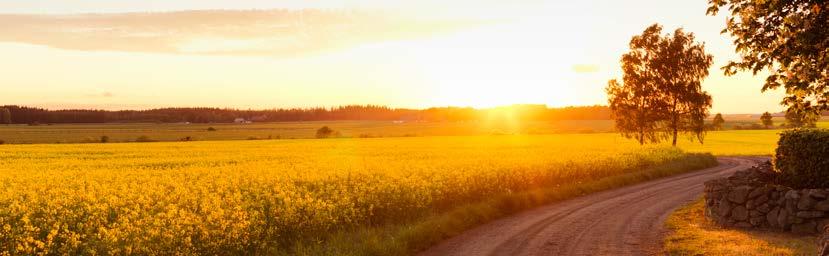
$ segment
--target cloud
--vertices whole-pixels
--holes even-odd
[[[75,15],[26,15],[0,14],[0,41],[33,44],[73,50],[142,52],[211,55],[253,55],[280,56],[301,54],[355,46],[360,44],[383,41],[429,37],[480,25],[477,21],[419,20],[391,17],[373,13],[352,11],[286,10],[262,10],[240,11],[223,10],[219,11],[189,11],[154,13],[91,14]]]
[[[590,64],[578,64],[572,66],[572,70],[577,73],[594,73],[599,71],[599,66]]]

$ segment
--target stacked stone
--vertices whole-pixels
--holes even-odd
[[[747,170],[738,172],[729,177],[710,181],[705,183],[706,216],[722,226],[744,228],[756,228],[775,229],[802,234],[814,234],[822,231],[829,223],[829,189],[811,189],[795,190],[787,187],[774,184],[775,175],[769,163],[764,163]]]

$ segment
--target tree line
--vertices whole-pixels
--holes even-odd
[[[185,122],[196,123],[231,123],[241,118],[247,121],[260,122],[319,121],[363,120],[382,121],[465,121],[488,120],[495,118],[506,118],[529,121],[572,120],[610,120],[610,109],[606,106],[590,106],[555,108],[549,108],[544,105],[521,105],[484,109],[478,109],[466,107],[445,107],[422,109],[390,108],[386,106],[368,105],[351,105],[327,108],[285,108],[265,110],[245,110],[221,108],[164,108],[144,110],[124,110],[116,111],[76,109],[72,110],[53,110],[31,107],[10,105],[0,107],[0,122],[10,124],[108,123],[127,122],[148,122],[171,123]]]

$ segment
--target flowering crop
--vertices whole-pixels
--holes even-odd
[[[640,147],[629,141],[594,135],[552,135],[544,136],[419,137],[415,138],[307,140],[241,141],[173,143],[48,145],[5,145],[0,148],[0,254],[261,254],[289,248],[293,242],[321,240],[332,231],[411,220],[428,213],[444,211],[460,204],[478,201],[491,196],[559,184],[577,182],[615,175],[682,158],[682,151],[663,147]]]

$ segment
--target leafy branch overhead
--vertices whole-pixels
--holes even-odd
[[[829,98],[829,0],[709,0],[708,15],[716,15],[727,6],[729,13],[723,34],[728,33],[733,37],[737,52],[740,56],[739,60],[729,62],[723,69],[726,75],[733,75],[740,71],[750,71],[756,74],[767,69],[769,73],[762,91],[784,88],[787,95],[781,103],[789,107],[789,112],[802,116],[816,116],[820,111],[829,109],[827,102]]]

